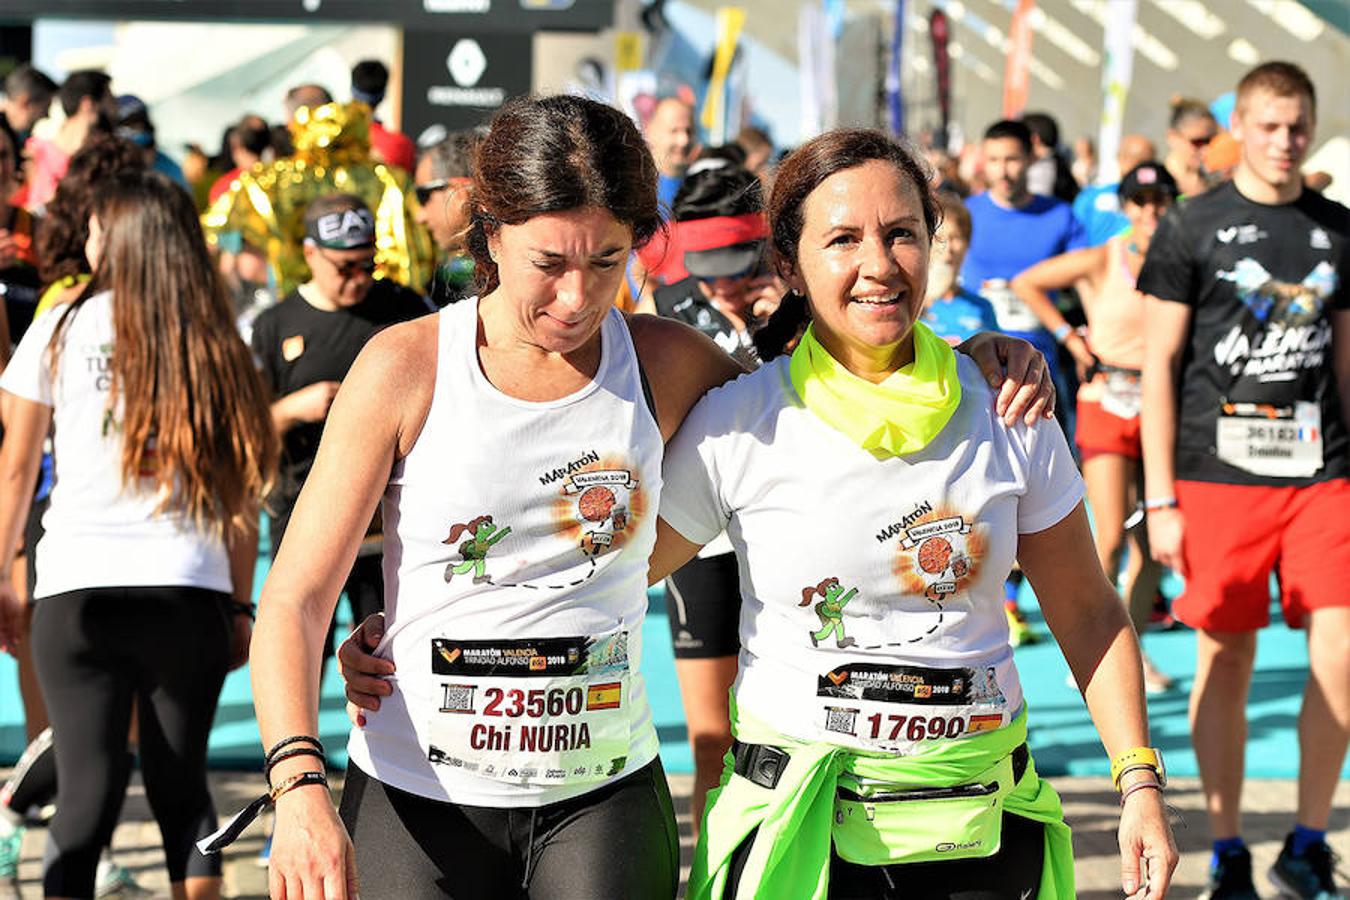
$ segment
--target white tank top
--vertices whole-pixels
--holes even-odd
[[[614,310],[603,321],[601,361],[593,381],[569,396],[543,403],[514,399],[492,386],[480,368],[476,346],[478,300],[466,300],[440,311],[436,385],[426,421],[413,449],[395,466],[382,502],[387,633],[376,654],[395,661],[394,691],[348,742],[351,761],[388,785],[429,798],[490,807],[531,807],[579,796],[646,764],[656,756],[658,744],[639,671],[648,564],[653,546],[663,447],[658,426],[647,406],[635,351],[625,319]]]

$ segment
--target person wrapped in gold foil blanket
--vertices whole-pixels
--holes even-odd
[[[329,193],[340,192],[359,196],[375,214],[377,278],[386,278],[421,291],[433,271],[433,249],[430,236],[414,219],[415,206],[410,175],[400,168],[373,160],[369,142],[370,108],[354,101],[299,108],[289,126],[296,153],[241,174],[202,218],[211,247],[234,254],[245,246],[260,252],[271,267],[278,295],[284,295],[309,277],[302,251],[304,210],[312,200]]]

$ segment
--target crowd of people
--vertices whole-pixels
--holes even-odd
[[[1284,897],[1338,897],[1326,832],[1350,733],[1350,609],[1334,580],[1350,559],[1350,217],[1302,167],[1316,128],[1316,89],[1296,64],[1264,63],[1243,77],[1227,124],[1197,100],[1175,102],[1162,157],[1144,134],[1121,139],[1118,183],[1094,185],[1090,144],[1070,158],[1048,113],[995,122],[958,158],[864,129],[833,130],[776,156],[770,135],[748,127],[730,144],[702,147],[692,106],[667,96],[639,123],[609,105],[568,95],[510,100],[486,128],[436,135],[420,147],[376,118],[390,73],[373,59],[352,68],[349,102],[312,83],[287,92],[284,127],[251,112],[225,130],[217,155],[192,147],[180,168],[157,145],[149,109],[97,71],[72,72],[60,86],[27,64],[7,76],[0,119],[0,419],[0,646],[17,656],[30,746],[0,793],[0,891],[14,892],[23,827],[45,821],[44,895],[87,898],[130,885],[108,850],[133,766],[141,768],[175,898],[220,897],[220,852],[264,805],[276,810],[268,856],[272,897],[674,897],[680,880],[677,830],[640,667],[648,585],[662,582],[694,765],[695,852],[688,897],[1074,897],[1072,849],[1058,795],[1036,772],[1014,646],[1039,638],[1021,608],[1035,598],[1083,694],[1121,795],[1121,887],[1128,896],[1164,897],[1177,861],[1144,695],[1177,690],[1172,675],[1142,652],[1139,638],[1162,619],[1195,629],[1199,660],[1189,709],[1213,842],[1208,898],[1257,897],[1240,819],[1246,696],[1276,573],[1284,621],[1309,635],[1296,820],[1270,877]],[[249,661],[268,792],[223,829],[206,785],[206,743],[226,673]],[[354,725],[341,803],[332,802],[317,725],[323,663],[336,651]],[[345,594],[360,626],[335,649],[334,607]],[[260,527],[272,562],[254,608]],[[1160,588],[1167,567],[1186,579],[1170,610]],[[61,124],[32,134],[58,102]]]

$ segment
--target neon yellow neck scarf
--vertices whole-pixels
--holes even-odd
[[[790,359],[790,375],[793,386],[811,413],[879,458],[909,454],[922,449],[945,427],[960,401],[961,393],[954,350],[923,323],[915,323],[913,330],[915,360],[876,385],[853,374],[826,351],[809,326]]]

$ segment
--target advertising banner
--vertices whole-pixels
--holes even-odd
[[[532,86],[532,39],[529,35],[428,32],[409,30],[404,36],[403,85],[403,131],[415,136],[434,123],[451,130],[463,129],[486,123],[508,98],[529,93]]]
[[[1018,118],[1025,109],[1028,100],[1033,31],[1030,19],[1036,0],[1018,0],[1012,16],[1009,32],[1009,47],[1005,70],[1004,84],[1003,117],[1007,119]]]

